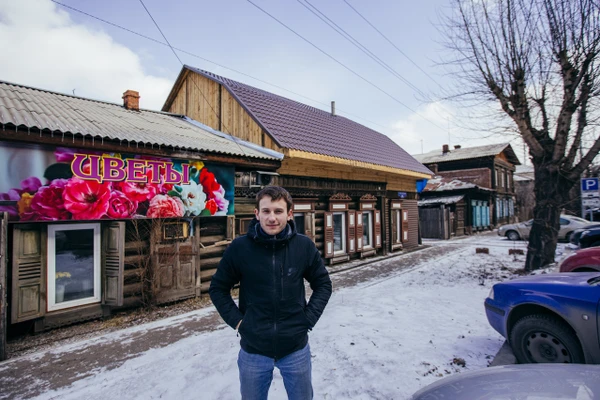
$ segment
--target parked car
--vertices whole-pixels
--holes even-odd
[[[511,365],[499,366],[464,372],[438,380],[416,392],[410,399],[415,400],[456,399],[518,399],[522,400],[557,399],[595,399],[600,398],[600,366],[596,365],[566,364],[529,364],[527,365]]]
[[[505,236],[510,240],[528,240],[533,223],[533,219],[522,223],[502,225],[498,230],[498,236]],[[558,239],[569,241],[572,233],[577,229],[587,227],[592,224],[591,222],[578,217],[565,215],[560,215],[560,228],[558,234]]]
[[[600,223],[594,223],[584,228],[580,228],[572,232],[571,236],[570,237],[570,242],[571,244],[579,246],[579,240],[581,236],[582,233],[587,230],[593,228],[600,228]]]
[[[579,240],[579,244],[580,248],[596,247],[600,246],[600,228],[591,228],[593,229],[588,229],[583,232],[582,233]]]
[[[559,263],[559,272],[587,272],[600,271],[600,247],[592,247],[578,250],[570,254]]]
[[[600,303],[600,272],[580,272],[578,273],[560,273],[535,275],[511,280],[495,284],[485,302],[486,315],[491,326],[507,339],[517,360],[521,363],[600,363],[599,307]]]

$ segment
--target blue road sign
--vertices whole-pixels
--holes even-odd
[[[582,178],[581,181],[581,188],[582,192],[598,192],[599,190],[599,178]]]

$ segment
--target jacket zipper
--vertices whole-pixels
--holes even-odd
[[[275,247],[273,244],[272,251],[272,256],[273,278],[274,284],[273,289],[274,293],[273,295],[274,315],[274,334],[273,343],[274,359],[277,360],[277,292],[276,294],[277,288],[277,277],[276,270],[277,272],[276,263],[275,251]]]

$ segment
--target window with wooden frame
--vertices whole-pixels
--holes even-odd
[[[314,204],[311,202],[298,202],[293,204],[293,217],[296,227],[298,233],[305,235],[313,240],[313,243],[315,240],[315,223],[314,225],[315,215]]]
[[[354,229],[353,225],[358,222],[356,215],[348,210],[348,204],[352,199],[344,194],[336,194],[330,198],[329,211],[324,213],[325,247],[325,258],[332,258],[354,252],[354,238],[358,239],[358,234]]]
[[[382,240],[381,237],[381,222],[380,211],[376,209],[376,197],[372,195],[368,194],[361,197],[359,206],[361,214],[360,221],[362,228],[362,235],[357,236],[361,242],[360,247],[364,250],[368,250],[374,248],[380,248]]]

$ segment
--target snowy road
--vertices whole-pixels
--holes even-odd
[[[467,370],[486,368],[504,341],[487,323],[482,303],[494,282],[511,277],[511,271],[524,266],[524,256],[508,256],[508,248],[526,248],[526,242],[511,242],[489,234],[446,242],[427,242],[431,248],[388,259],[332,275],[335,290],[322,318],[309,336],[313,357],[313,381],[316,399],[406,399],[417,390],[441,377]],[[0,365],[0,398],[73,399],[101,399],[112,398],[145,399],[172,398],[239,399],[236,359],[239,346],[235,332],[221,323],[212,307],[153,323],[108,334],[97,338],[10,360]],[[276,372],[269,399],[286,399],[280,375]],[[475,254],[476,247],[488,247],[491,254]]]

